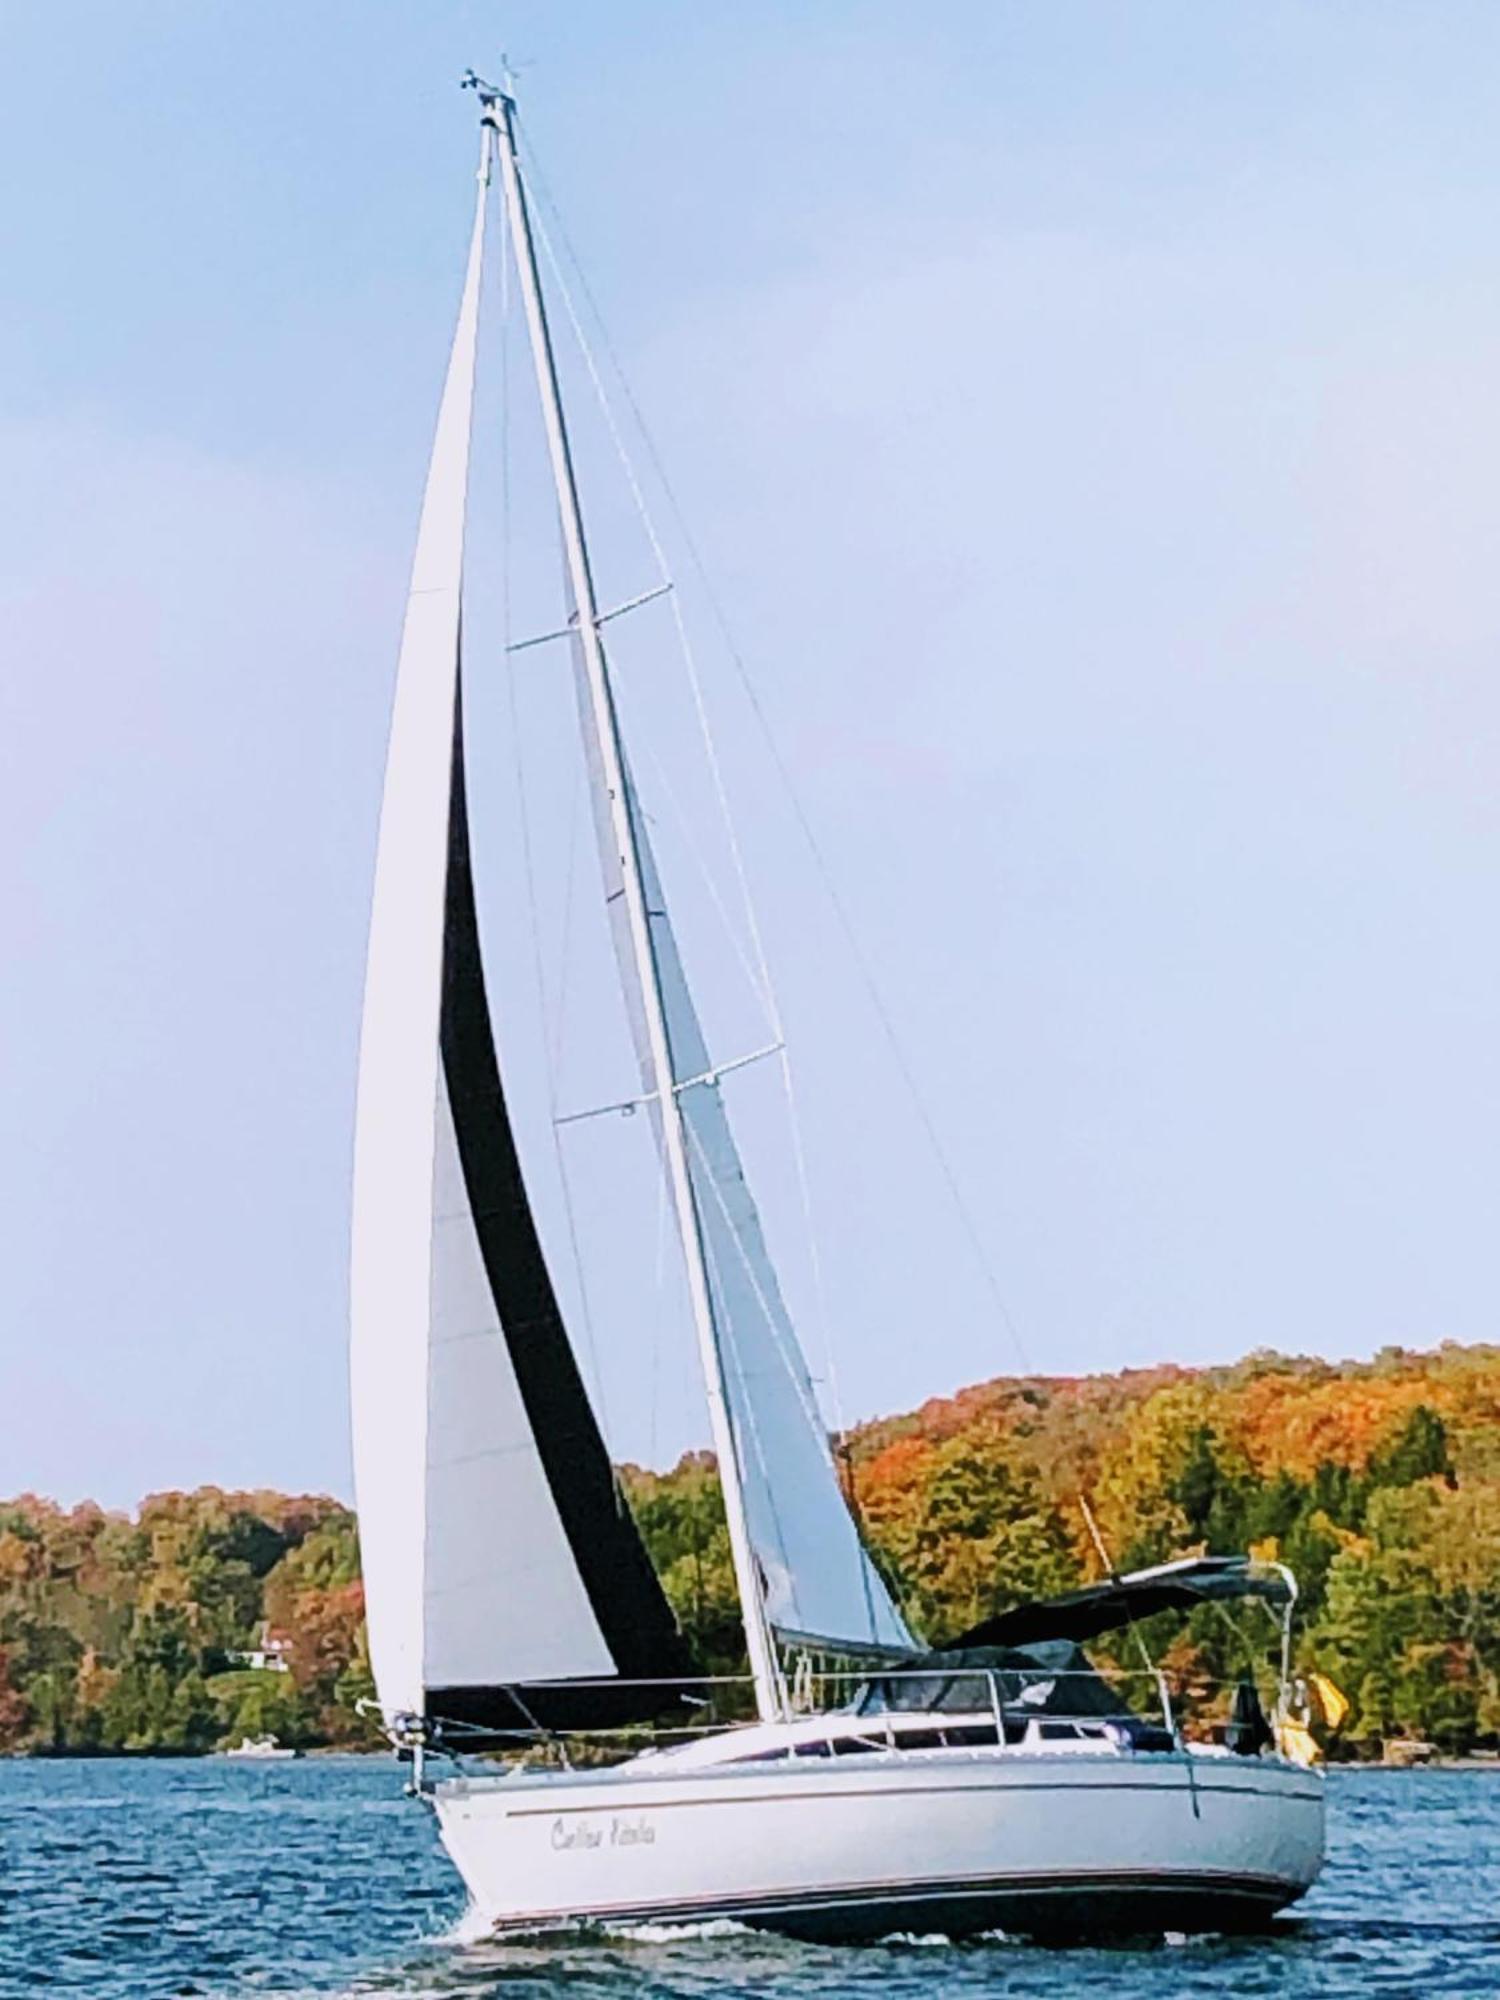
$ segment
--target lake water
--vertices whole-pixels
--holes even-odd
[[[957,1946],[929,1939],[841,1949],[803,1947],[726,1927],[705,1933],[652,1932],[548,1950],[465,1939],[462,1890],[437,1845],[429,1813],[401,1796],[395,1768],[386,1760],[346,1758],[259,1768],[216,1761],[0,1763],[0,1996],[81,1993],[93,2000],[235,2000],[254,1995],[384,1995],[436,2000],[682,1996],[682,2000],[832,2000],[904,2000],[904,1996],[1159,1997],[1210,1995],[1500,1995],[1500,1771],[1335,1771],[1330,1778],[1330,1867],[1299,1913],[1262,1940],[1173,1942],[1159,1947],[1054,1951],[1002,1940]]]

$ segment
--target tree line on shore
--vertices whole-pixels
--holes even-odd
[[[1448,1346],[1426,1355],[1388,1349],[1371,1362],[1334,1364],[1261,1352],[1225,1369],[1161,1368],[1079,1378],[1000,1378],[837,1438],[837,1458],[868,1543],[916,1628],[935,1644],[1017,1600],[1054,1594],[1098,1577],[1202,1549],[1286,1561],[1299,1579],[1298,1664],[1331,1675],[1352,1701],[1338,1752],[1374,1756],[1394,1740],[1421,1739],[1452,1755],[1500,1745],[1500,1348]],[[266,1733],[294,1746],[371,1747],[377,1739],[356,1706],[371,1690],[354,1514],[332,1498],[207,1490],[151,1495],[132,1518],[85,1503],[67,1510],[30,1494],[0,1505],[0,1753],[200,1752]],[[736,1602],[714,1461],[694,1453],[665,1473],[622,1468],[622,1484],[686,1633],[706,1670],[732,1671],[742,1658]],[[1207,1606],[1184,1624],[1154,1623],[1140,1635],[1179,1695],[1221,1688],[1274,1658],[1270,1624]]]

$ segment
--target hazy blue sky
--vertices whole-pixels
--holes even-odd
[[[841,4],[211,4],[9,4],[0,9],[4,676],[0,681],[3,1165],[0,1169],[0,1487],[127,1502],[151,1487],[209,1480],[347,1489],[344,1272],[356,1027],[384,733],[415,515],[468,221],[474,119],[457,74],[517,54],[528,124],[1034,1364],[1053,1370],[1231,1357],[1260,1344],[1340,1354],[1496,1332],[1498,461],[1500,457],[1500,12],[1491,4]],[[1016,1366],[1017,1358],[718,652],[704,649],[795,1052],[844,1410],[871,1414]],[[695,1434],[681,1357],[638,1361],[638,1308],[606,1284],[593,1309],[623,1447],[662,1456]],[[514,864],[498,646],[477,704],[494,883]]]

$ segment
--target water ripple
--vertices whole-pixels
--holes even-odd
[[[562,1945],[488,1940],[465,1914],[461,1889],[438,1848],[429,1815],[401,1798],[395,1770],[383,1759],[338,1758],[261,1770],[217,1762],[0,1762],[0,2000],[45,1992],[107,2000],[458,2000],[748,2000],[984,2000],[1113,2000],[1149,1989],[1155,2000],[1226,1994],[1317,2000],[1329,1995],[1500,1995],[1500,1773],[1341,1771],[1330,1776],[1330,1868],[1302,1909],[1261,1939],[1183,1939],[1113,1948],[1050,1950],[997,1937],[960,1944],[915,1934],[856,1949],[802,1946],[727,1924],[641,1928]]]

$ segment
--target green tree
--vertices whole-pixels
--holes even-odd
[[[1455,1476],[1450,1454],[1446,1427],[1441,1417],[1425,1404],[1419,1404],[1410,1413],[1396,1436],[1372,1453],[1368,1467],[1368,1478],[1372,1487],[1403,1487],[1421,1480],[1440,1477],[1451,1484]]]
[[[0,1754],[7,1754],[20,1747],[27,1735],[32,1719],[29,1702],[12,1678],[10,1656],[4,1649],[0,1649]]]
[[[706,1673],[736,1674],[747,1670],[743,1631],[718,1472],[709,1453],[687,1454],[670,1474],[660,1475],[629,1469],[624,1476],[624,1489],[638,1527],[671,1606],[696,1660]]]

